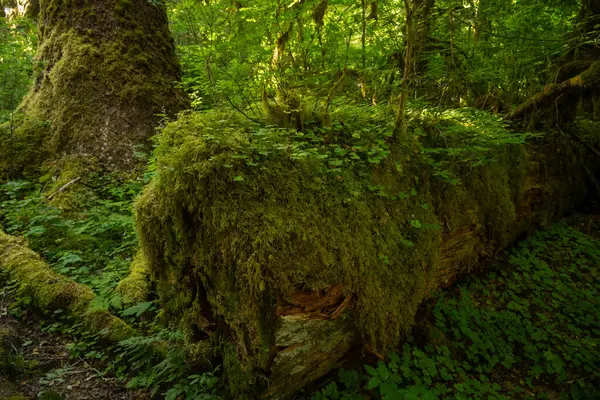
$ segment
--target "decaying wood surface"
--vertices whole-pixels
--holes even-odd
[[[280,327],[276,334],[276,345],[278,350],[269,375],[269,387],[262,398],[277,399],[286,399],[299,389],[316,380],[343,363],[350,351],[362,342],[352,320],[352,298],[345,295],[342,286],[333,286],[327,290],[318,292],[298,292],[288,299],[281,299],[277,309]],[[527,166],[527,173],[522,190],[522,196],[517,208],[517,217],[510,234],[510,242],[514,242],[522,235],[544,224],[560,218],[565,212],[581,203],[586,195],[586,182],[581,166],[560,159],[566,155],[557,154],[555,145],[531,150]],[[484,216],[480,204],[465,190],[457,202],[463,205],[460,215],[453,218],[454,226],[445,226],[440,261],[427,282],[427,291],[430,296],[435,290],[452,285],[460,275],[468,273],[475,269],[485,268],[485,261],[490,259],[504,248],[499,247],[490,252],[489,239],[486,235]]]

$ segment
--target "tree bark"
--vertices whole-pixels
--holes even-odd
[[[116,2],[107,0],[43,0],[40,5],[39,24],[40,43],[35,59],[38,68],[35,74],[34,85],[22,103],[21,112],[50,123],[50,133],[44,140],[46,146],[55,159],[67,156],[79,156],[96,159],[100,165],[112,170],[128,170],[137,164],[134,154],[136,145],[147,144],[159,119],[158,114],[173,114],[187,105],[187,98],[183,92],[174,87],[181,75],[168,25],[166,10],[157,3],[144,0],[120,0]]]

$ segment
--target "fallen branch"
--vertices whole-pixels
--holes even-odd
[[[0,230],[0,269],[8,272],[9,276],[19,283],[21,292],[31,297],[33,306],[42,313],[52,315],[55,310],[63,310],[70,317],[79,322],[91,332],[99,332],[103,340],[114,344],[135,334],[134,329],[120,319],[112,315],[105,309],[91,308],[96,297],[90,288],[56,273],[41,259],[39,255],[24,245],[21,240],[6,234]]]

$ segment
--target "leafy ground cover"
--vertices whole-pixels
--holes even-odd
[[[83,209],[77,212],[65,211],[49,202],[41,191],[41,185],[26,181],[11,181],[0,186],[0,219],[3,223],[6,233],[25,237],[32,249],[39,253],[53,266],[56,271],[92,288],[107,304],[115,309],[121,309],[122,301],[115,291],[117,283],[128,274],[130,262],[137,246],[137,237],[131,210],[132,200],[142,186],[135,181],[124,184],[113,182],[98,182],[97,196]]]
[[[340,370],[337,378],[314,396],[316,400],[380,398],[387,400],[398,399],[591,399],[600,398],[600,281],[600,241],[598,236],[600,222],[597,218],[578,226],[580,230],[563,222],[537,233],[506,253],[506,262],[496,265],[487,274],[468,277],[456,287],[438,294],[432,302],[427,321],[417,328],[411,341],[375,365],[366,365],[363,370]]]
[[[316,399],[480,399],[538,398],[543,399],[599,399],[600,367],[600,218],[587,216],[576,223],[563,222],[535,234],[512,249],[485,274],[469,277],[451,289],[439,293],[423,308],[422,320],[407,343],[386,358],[357,370],[342,370],[316,393],[302,395]],[[151,301],[124,307],[114,289],[116,282],[126,274],[137,244],[129,207],[138,190],[136,185],[103,185],[103,192],[86,211],[75,213],[65,212],[47,203],[39,194],[39,188],[29,182],[10,182],[2,186],[0,210],[4,230],[27,237],[31,246],[42,254],[55,270],[92,287],[113,311],[140,330],[142,334],[110,348],[100,347],[97,337],[57,315],[42,322],[43,332],[35,333],[27,319],[27,301],[5,285],[3,295],[16,301],[5,307],[3,322],[10,315],[19,319],[25,333],[13,355],[29,361],[11,374],[25,382],[24,391],[51,389],[66,395],[71,391],[73,370],[97,373],[107,393],[124,396],[122,387],[148,389],[147,393],[168,398],[219,399],[218,365],[212,365],[209,372],[199,372],[190,365],[180,335],[160,327],[160,307]],[[34,350],[44,341],[54,343],[54,359],[46,360],[43,369],[36,367]],[[170,343],[170,351],[156,352],[156,343]],[[64,339],[56,342],[57,334]],[[19,324],[12,318],[10,324]]]
[[[7,233],[24,237],[30,247],[40,254],[56,272],[88,286],[94,290],[100,303],[97,307],[107,307],[140,333],[111,347],[101,342],[99,332],[88,332],[84,326],[75,323],[59,309],[49,316],[37,316],[29,310],[30,298],[20,295],[16,283],[0,274],[0,296],[5,302],[0,321],[22,333],[9,343],[6,363],[0,358],[0,366],[19,363],[19,369],[0,372],[10,378],[1,384],[18,383],[14,390],[34,396],[48,391],[70,399],[99,398],[133,398],[140,399],[154,397],[174,399],[178,396],[193,399],[216,399],[217,379],[213,372],[218,366],[196,375],[193,370],[194,364],[187,359],[188,348],[184,346],[182,335],[167,329],[161,323],[160,310],[152,299],[135,304],[128,303],[115,288],[128,273],[138,243],[131,210],[133,199],[140,190],[143,180],[124,181],[104,176],[88,186],[91,195],[85,205],[76,211],[62,209],[48,201],[41,185],[26,181],[11,181],[0,186],[0,224]],[[75,378],[94,371],[94,378],[82,383]],[[52,343],[53,355],[48,357],[44,343]],[[98,391],[85,391],[92,382],[98,383]],[[39,358],[45,359],[40,366]]]

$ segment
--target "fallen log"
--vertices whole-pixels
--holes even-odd
[[[66,316],[83,325],[90,332],[98,332],[103,341],[114,344],[124,339],[134,336],[135,332],[130,326],[120,319],[112,315],[105,309],[92,307],[96,297],[90,288],[56,273],[41,259],[39,255],[26,246],[23,240],[6,234],[0,230],[0,270],[6,273],[19,284],[20,295],[27,296],[32,299],[31,307],[44,314],[52,316],[56,310],[62,310]]]
[[[454,171],[461,184],[455,185],[434,178],[434,167],[411,145],[393,145],[385,162],[354,164],[333,156],[354,152],[360,158],[356,142],[333,148],[327,156],[295,141],[293,133],[249,127],[247,123],[223,114],[190,114],[169,125],[159,136],[157,175],[136,203],[136,215],[142,248],[167,320],[185,332],[190,340],[211,340],[221,354],[231,397],[283,399],[340,365],[353,347],[362,346],[377,354],[392,348],[411,328],[418,305],[437,288],[451,285],[460,274],[469,273],[530,230],[554,220],[582,202],[588,192],[582,168],[587,161],[586,148],[559,135],[537,140],[533,145],[501,145],[493,150],[493,161],[484,165],[464,165]]]

